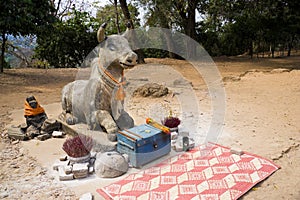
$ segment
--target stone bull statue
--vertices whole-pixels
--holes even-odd
[[[116,140],[116,132],[120,129],[130,128],[134,126],[134,120],[123,110],[124,97],[123,86],[124,82],[123,71],[134,66],[137,60],[137,55],[132,51],[126,38],[126,36],[129,32],[129,26],[123,35],[111,35],[107,37],[105,35],[105,31],[106,23],[102,24],[97,33],[97,37],[99,44],[96,49],[98,56],[92,59],[91,63],[91,72],[89,80],[77,80],[66,85],[62,91],[62,106],[65,119],[68,124],[73,124],[76,122],[82,122],[88,124],[90,129],[95,130],[102,128],[108,133],[108,139],[112,141]]]

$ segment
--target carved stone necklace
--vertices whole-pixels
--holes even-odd
[[[125,84],[124,77],[124,70],[122,70],[122,72],[121,81],[119,81],[107,70],[102,66],[99,58],[99,63],[98,70],[101,75],[106,82],[107,84],[109,81],[109,85],[113,87],[111,88],[117,87],[119,87],[118,88],[115,94],[115,97],[114,97],[116,100],[123,101],[126,95],[124,90],[123,85]]]

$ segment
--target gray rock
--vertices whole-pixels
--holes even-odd
[[[17,127],[12,126],[8,128],[8,132],[7,133],[9,138],[17,140],[27,140],[28,138],[26,134],[19,128]]]
[[[109,133],[111,134],[107,134],[107,138],[108,140],[113,142],[117,140],[117,134],[113,133]]]
[[[126,112],[125,111],[123,112],[122,113],[118,119],[116,119],[116,123],[119,128],[119,129],[123,130],[125,129],[129,129],[133,127],[134,125],[134,121],[132,117]]]
[[[40,135],[39,135],[36,137],[38,140],[43,141],[48,139],[51,138],[51,135],[47,133],[44,134]]]
[[[109,112],[105,111],[100,111],[102,110],[98,111],[97,112],[97,119],[102,126],[105,127],[106,131],[108,134],[115,133],[118,131],[118,128],[116,123],[112,117]]]
[[[6,191],[1,193],[0,194],[0,199],[5,199],[3,198],[9,197],[9,193]]]
[[[92,193],[86,193],[82,195],[79,200],[93,200],[93,196]]]
[[[40,134],[40,132],[37,128],[32,125],[28,127],[26,131],[26,135],[30,138],[34,138],[36,136]]]
[[[52,119],[48,118],[50,119],[46,119],[43,124],[41,128],[41,132],[42,131],[46,133],[50,134],[54,131],[58,131],[61,127],[61,123],[59,123],[56,119]]]
[[[98,154],[95,163],[95,171],[97,176],[104,178],[112,178],[120,176],[127,172],[129,167],[128,163],[126,160],[120,153],[116,152],[105,152],[107,153]]]
[[[244,153],[241,149],[237,148],[231,148],[230,151],[230,153],[235,154],[240,156]]]

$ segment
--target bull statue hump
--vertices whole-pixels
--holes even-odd
[[[132,50],[126,38],[130,27],[127,28],[126,32],[122,35],[115,35],[105,36],[105,32],[106,22],[100,26],[100,27],[97,33],[97,37],[99,44],[96,49],[98,56],[94,58],[90,63],[91,67],[91,73],[88,80],[76,80],[66,85],[62,90],[62,106],[64,118],[69,125],[74,124],[79,122],[87,124],[91,130],[96,130],[102,128],[109,134],[115,134],[120,129],[130,128],[134,126],[134,121],[123,108],[124,98],[125,97],[123,89],[124,80],[123,73],[124,69],[132,68],[137,63],[137,55]]]

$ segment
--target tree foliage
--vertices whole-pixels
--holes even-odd
[[[279,0],[275,1],[269,0],[239,0],[233,1],[227,0],[221,1],[215,0],[211,0],[207,7],[205,21],[204,19],[202,30],[199,35],[208,39],[209,40],[204,40],[203,44],[208,51],[213,55],[219,54],[226,55],[235,55],[247,52],[252,56],[255,52],[257,53],[267,51],[271,48],[272,56],[274,57],[275,48],[280,46],[282,47],[287,46],[290,51],[293,44],[299,37],[300,20],[299,19],[299,1],[287,0]],[[209,34],[213,34],[217,39],[218,43],[216,48],[212,48]]]
[[[189,0],[185,1],[179,0],[166,1],[160,0],[141,0],[140,4],[148,9],[146,16],[146,23],[151,26],[159,26],[163,28],[171,29],[175,29],[184,33],[191,38],[195,40],[196,38],[196,8],[201,6],[203,2],[200,0]],[[188,57],[191,57],[195,55],[196,48],[191,41],[188,41],[183,48],[187,50]],[[174,47],[172,40],[172,36],[164,34],[166,38],[169,50],[171,52]],[[176,57],[172,52],[168,57]]]
[[[74,9],[69,15],[67,21],[59,21],[53,24],[52,31],[39,36],[37,41],[38,45],[36,49],[36,54],[38,58],[47,60],[51,66],[64,68],[69,67],[75,67],[80,66],[82,62],[92,49],[97,46],[96,30],[99,26],[98,22],[86,12],[81,12]]]
[[[6,48],[6,44],[8,35],[19,36],[17,35],[22,35],[39,34],[41,31],[43,29],[54,21],[55,19],[51,14],[54,9],[48,0],[15,0],[5,1],[1,0],[0,19],[1,44],[1,53],[0,72],[3,72],[4,63],[4,56]]]
[[[295,46],[299,40],[299,29],[300,25],[299,14],[300,1],[286,0],[226,0],[199,0],[191,1],[173,0],[169,1],[157,0],[140,0],[140,6],[142,6],[147,10],[146,19],[146,25],[175,29],[182,32],[201,43],[211,55],[235,55],[242,54],[246,52],[251,56],[255,53],[267,51],[271,48],[273,57],[275,48],[288,48],[288,55],[290,55],[291,48]],[[195,15],[195,9],[198,16]]]
[[[36,35],[38,44],[35,55],[40,59],[48,61],[53,67],[74,67],[80,65],[85,57],[97,44],[96,31],[101,23],[107,22],[107,34],[113,34],[125,31],[128,20],[136,28],[141,27],[139,9],[143,8],[145,12],[144,18],[145,26],[161,27],[182,32],[201,43],[211,56],[228,55],[237,55],[247,53],[252,56],[261,52],[270,51],[273,58],[275,50],[288,51],[287,55],[291,55],[291,49],[299,47],[300,41],[300,2],[292,0],[178,0],[167,1],[163,0],[110,0],[110,4],[98,8],[96,19],[86,12],[79,10],[86,6],[85,0],[81,0],[80,8],[75,8],[74,3],[78,6],[78,1],[72,0],[13,0],[1,2],[0,18],[1,44],[1,72],[4,65],[4,53],[7,48],[7,35],[19,36]],[[155,49],[144,50],[147,56],[156,56],[177,58],[172,52],[174,48],[174,35],[169,32],[162,32],[158,40],[166,40],[169,52]],[[195,48],[189,43],[181,42],[179,47],[188,51],[188,57],[193,56]]]
[[[117,12],[116,14],[115,8],[113,4],[108,4],[100,8],[97,11],[96,17],[97,21],[102,22],[100,23],[105,22],[108,24],[105,30],[105,31],[107,35],[114,34],[118,33],[118,29],[117,26],[119,26],[121,32],[126,30],[126,27],[127,21],[125,17],[119,4],[117,4]],[[131,18],[134,25],[134,26],[139,27],[140,25],[140,20],[138,17],[139,13],[137,7],[133,6],[132,4],[128,4],[129,14],[130,12],[130,18]],[[119,19],[119,21],[118,19],[119,24],[116,24],[116,19],[115,21],[117,14]]]

